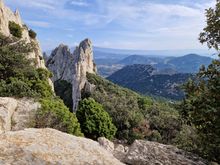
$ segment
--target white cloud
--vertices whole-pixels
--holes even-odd
[[[80,6],[82,7],[89,6],[89,3],[86,2],[81,0],[72,0],[70,3],[71,5]]]
[[[199,42],[197,41],[199,33],[205,25],[205,20],[204,9],[215,5],[216,0],[208,0],[193,2],[189,0],[181,0],[178,2],[168,4],[166,1],[160,3],[153,0],[94,0],[93,2],[84,0],[9,0],[5,0],[9,3],[26,8],[43,10],[46,11],[38,14],[43,18],[45,18],[45,12],[47,13],[46,17],[48,17],[48,22],[34,21],[29,21],[30,25],[41,27],[50,27],[50,19],[58,23],[52,26],[56,26],[62,30],[80,32],[81,34],[84,32],[89,35],[93,35],[94,31],[100,36],[99,43],[110,47],[137,48],[149,48],[147,47],[169,48],[173,47],[196,48],[200,47]],[[67,3],[73,5],[75,8],[71,9],[71,7],[66,8]],[[81,10],[82,6],[84,10]],[[63,21],[65,25],[62,25]],[[72,27],[70,28],[64,28],[66,27]]]
[[[24,21],[29,25],[37,27],[46,28],[47,28],[51,27],[50,23],[42,21],[28,20]]]
[[[33,9],[34,8],[45,10],[53,10],[57,7],[56,6],[59,2],[56,0],[18,0],[20,1],[16,0],[7,0],[7,3],[10,4],[16,5],[17,7],[21,6],[22,7]]]

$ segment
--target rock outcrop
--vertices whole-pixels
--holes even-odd
[[[52,79],[53,81],[54,82],[58,80],[65,80],[71,83],[72,85],[72,93],[73,107],[73,111],[77,110],[78,103],[81,99],[81,92],[83,89],[88,90],[92,90],[94,86],[87,81],[86,74],[87,72],[96,74],[97,70],[93,60],[93,55],[92,42],[88,39],[86,39],[80,43],[78,47],[76,47],[75,51],[71,54],[69,49],[66,45],[61,45],[54,50],[49,58],[47,62],[47,67],[53,74],[54,75]]]
[[[188,153],[173,146],[169,145],[164,145],[156,142],[152,142],[140,140],[136,140],[130,147],[119,144],[115,144],[104,138],[99,138],[98,140],[100,145],[115,156],[117,159],[126,164],[139,165],[203,165],[208,164],[208,162],[197,156],[192,154],[193,153]]]
[[[94,75],[97,71],[96,67],[93,60],[93,56],[92,43],[89,39],[86,39],[80,43],[79,47],[76,47],[75,51],[74,52],[74,62],[73,60],[74,69],[72,85],[72,91],[73,107],[73,111],[76,111],[78,106],[78,104],[81,99],[81,92],[85,87],[86,86],[90,86],[88,81],[87,80],[86,76],[87,72],[90,73],[94,73]]]
[[[73,55],[72,55],[68,46],[61,44],[54,50],[52,52],[49,58],[46,63],[47,68],[53,73],[52,81],[54,82],[58,80],[65,80],[71,83],[72,83],[74,70],[73,59]]]
[[[28,27],[24,24],[21,18],[18,10],[17,10],[14,12],[12,12],[9,8],[4,5],[3,0],[0,0],[0,32],[6,36],[13,36],[10,34],[9,25],[9,21],[12,21],[21,26],[23,30],[22,32],[22,36],[21,40],[25,40],[28,43],[33,43],[34,46],[35,44],[35,50],[34,48],[33,52],[29,53],[28,57],[36,60],[36,67],[43,68],[45,68],[45,65],[39,42],[38,43],[37,39],[32,39],[29,35]]]
[[[32,122],[34,119],[35,114],[38,108],[40,108],[40,104],[36,102],[32,99],[27,99],[25,98],[21,99],[17,99],[6,97],[0,97],[0,133],[1,133],[13,130],[14,131],[21,130],[25,128],[30,127],[32,126]]]
[[[0,135],[0,164],[6,164],[27,165],[32,164],[30,165],[59,164],[72,165],[70,164],[79,165],[122,165],[122,163],[115,158],[109,152],[104,149],[96,142],[89,139],[84,138],[80,137],[76,137],[56,130],[50,129],[25,129],[25,130],[13,132],[8,132]]]

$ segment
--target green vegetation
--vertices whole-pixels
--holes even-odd
[[[19,27],[21,26],[15,23],[16,22],[9,21],[9,28],[10,32],[13,36],[18,38],[22,38],[22,27]]]
[[[29,36],[33,39],[35,39],[37,35],[36,32],[35,32],[31,29],[27,32],[29,32]]]
[[[33,50],[33,46],[24,42],[25,41],[20,41],[16,38],[9,38],[4,36],[0,34],[0,97],[29,97],[34,98],[41,103],[41,108],[37,112],[35,121],[31,121],[35,127],[40,128],[44,128],[48,127],[57,129],[61,131],[80,136],[82,135],[78,121],[75,114],[71,113],[61,100],[55,97],[51,87],[49,84],[48,80],[51,74],[48,70],[40,68],[36,69],[34,65],[33,59],[28,59],[27,54]]]
[[[66,105],[71,111],[73,106],[72,93],[72,87],[71,83],[68,82],[64,80],[58,80],[54,83],[54,87],[56,95],[60,97],[63,100],[65,105]]]
[[[80,102],[79,107],[76,113],[76,115],[81,125],[82,132],[83,132],[85,136],[92,139],[97,140],[98,137],[105,137],[109,139],[112,139],[114,136],[116,132],[116,128],[113,123],[112,125],[112,120],[109,115],[103,108],[99,103],[95,102],[95,100],[91,98],[87,98],[89,99],[85,99]]]
[[[216,161],[220,163],[220,100],[220,63],[219,59],[213,61],[208,67],[202,66],[199,72],[194,80],[190,80],[189,82],[185,84],[186,99],[180,104],[180,109],[184,118],[186,118],[187,122],[194,126],[200,138],[200,142],[202,145],[198,146],[197,151],[200,155],[211,160]],[[220,1],[217,1],[216,7],[213,9],[211,8],[206,11],[207,25],[204,30],[200,35],[200,43],[207,43],[208,47],[216,49],[217,52],[219,52],[220,38],[219,28],[220,8]]]
[[[31,64],[33,63],[31,59],[27,59],[26,54],[33,50],[32,45],[24,43],[24,41],[18,41],[15,39],[11,39],[7,38],[0,34],[0,43],[1,41],[0,50],[0,96],[7,96],[26,97],[48,97],[53,96],[53,92],[48,82],[48,77],[49,79],[50,74],[47,70],[43,69],[37,69]]]
[[[46,128],[48,127],[56,129],[61,131],[64,132],[78,136],[82,136],[83,134],[81,133],[80,126],[77,119],[75,115],[69,111],[69,110],[60,99],[40,99],[41,107],[37,112],[35,123],[35,127],[38,128]]]
[[[120,139],[127,140],[130,144],[136,139],[142,139],[155,140],[159,139],[165,143],[171,143],[172,139],[175,138],[175,134],[181,129],[181,122],[179,118],[178,112],[173,109],[168,103],[156,101],[148,97],[143,97],[132,91],[118,86],[100,77],[93,74],[87,74],[88,81],[96,86],[95,90],[91,93],[81,94],[85,97],[92,97],[96,102],[100,103],[109,114],[112,118],[113,122],[117,128],[116,137]]]

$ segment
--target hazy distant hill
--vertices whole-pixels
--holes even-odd
[[[161,74],[157,73],[155,69],[152,66],[148,65],[138,64],[134,64],[136,65],[130,65],[126,66],[118,71],[117,71],[107,78],[109,80],[115,83],[124,87],[128,88],[145,95],[154,95],[168,98],[173,99],[179,99],[183,98],[184,94],[179,87],[179,85],[183,84],[190,76],[193,76],[191,74],[187,74],[181,73],[171,75],[165,74]]]
[[[132,55],[130,56],[129,56],[123,59],[118,62],[120,64],[126,65],[139,64],[153,64],[161,62],[163,62],[163,58],[161,57],[152,57],[148,56],[136,55]]]
[[[213,58],[198,55],[196,54],[190,54],[180,57],[173,58],[167,61],[167,63],[170,67],[171,68],[176,69],[178,72],[183,73],[193,73],[198,72],[201,65],[203,65],[207,66],[211,63],[212,59]],[[159,68],[160,66],[160,64],[159,64],[155,66]]]
[[[151,65],[160,72],[171,74],[178,73],[197,73],[202,64],[203,65],[207,66],[211,63],[212,59],[212,58],[195,54],[188,54],[188,55],[177,57],[150,56],[138,55],[131,55],[120,60],[121,59],[97,59],[95,60],[98,66],[98,70],[100,74],[101,75],[105,77],[109,76],[115,72],[116,71],[122,68],[123,66],[137,64],[149,64]]]

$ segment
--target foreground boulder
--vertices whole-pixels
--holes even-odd
[[[16,99],[8,97],[0,97],[0,133],[1,133],[13,130],[14,131],[21,130],[25,128],[32,127],[33,122],[36,112],[40,107],[40,105],[39,103],[34,101],[34,99],[30,99],[24,98],[20,99]]]
[[[0,135],[0,164],[32,165],[56,164],[75,165],[122,165],[122,163],[115,158],[110,153],[100,146],[97,142],[84,138],[80,137],[76,137],[56,130],[50,129],[35,129],[26,129],[22,131],[10,132],[5,133]]]
[[[136,140],[130,147],[121,145],[122,144],[115,144],[104,138],[99,138],[98,140],[101,146],[111,153],[118,159],[122,162],[123,162],[130,165],[203,165],[208,164],[208,162],[195,155],[191,154],[193,153],[188,153],[173,146],[169,145],[164,145],[156,142],[152,142],[140,140]]]

